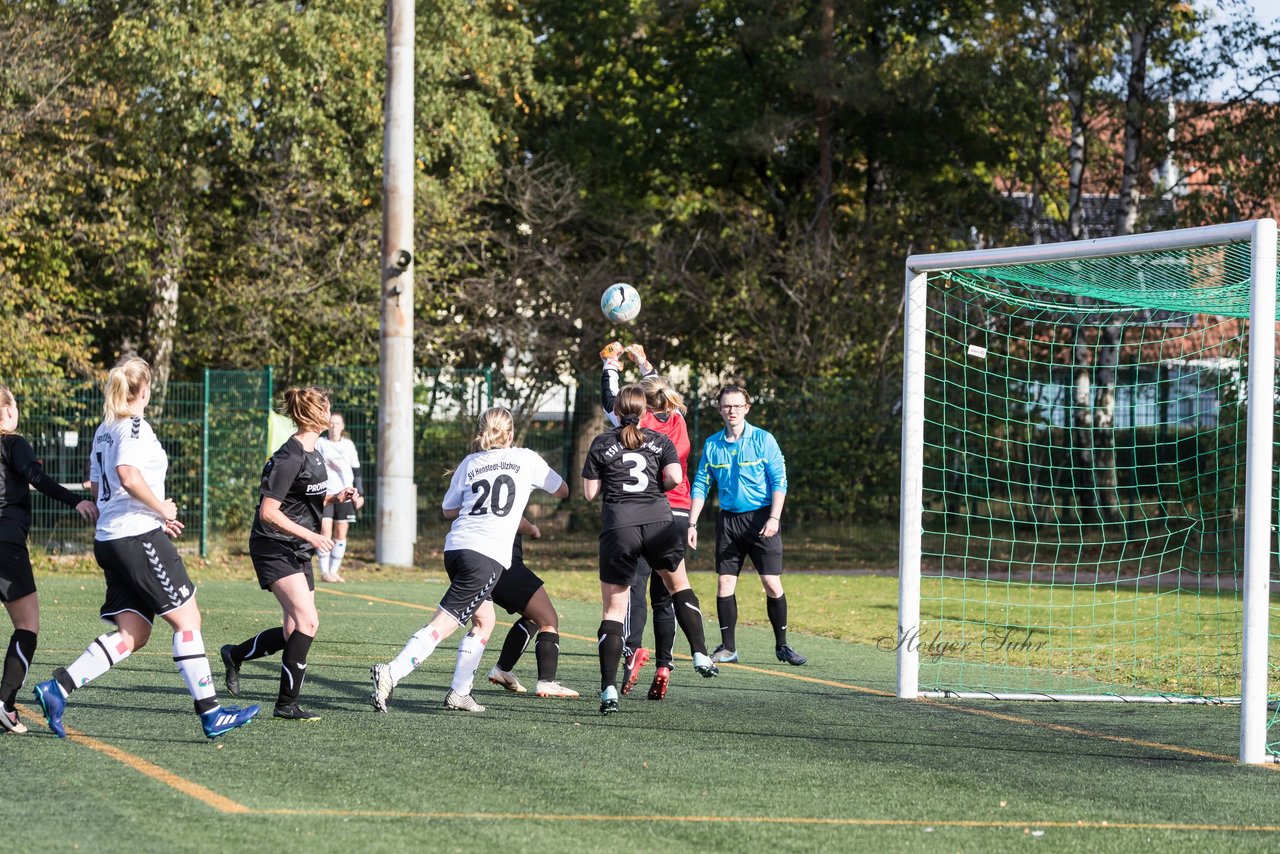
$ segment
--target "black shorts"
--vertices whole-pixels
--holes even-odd
[[[673,509],[671,525],[679,537],[681,543],[686,543],[689,526],[689,511],[684,509]],[[642,557],[637,560],[638,573],[635,584],[642,586],[645,579],[650,578],[652,570],[647,561]],[[652,590],[661,587],[665,590],[665,585],[659,578],[653,581]]]
[[[504,571],[502,564],[491,558],[469,549],[448,550],[444,553],[446,573],[452,582],[438,606],[457,620],[460,626],[471,620],[479,606],[490,597]]]
[[[332,504],[326,504],[323,510],[323,518],[333,519],[337,522],[342,522],[353,523],[357,519],[355,506],[354,502],[348,501]]]
[[[293,547],[281,541],[260,538],[251,540],[249,550],[252,563],[261,588],[268,589],[272,583],[288,576],[301,573],[305,575],[309,591],[314,591],[315,587],[311,560],[309,556],[305,558],[301,557]]]
[[[128,611],[137,613],[150,623],[157,616],[174,611],[195,597],[196,590],[174,545],[161,528],[144,534],[94,542],[94,555],[104,574],[106,582],[105,602],[100,609],[100,618],[114,623],[116,615]]]
[[[16,601],[36,592],[36,587],[28,550],[25,543],[0,542],[0,602],[7,603]]]
[[[520,558],[513,556],[513,561],[510,567],[503,572],[491,592],[491,597],[495,605],[503,608],[510,614],[522,613],[533,596],[544,584],[543,580],[536,575]]]
[[[742,513],[730,513],[722,511],[717,516],[716,539],[717,574],[739,576],[745,558],[749,556],[759,575],[780,575],[782,571],[782,555],[783,549],[781,533],[769,538],[762,538],[760,532],[771,515],[771,507],[767,506],[753,511]]]
[[[599,577],[602,582],[630,587],[642,580],[637,564],[642,557],[653,570],[675,570],[684,556],[684,541],[678,533],[678,527],[668,520],[637,526],[621,527],[602,531],[600,537]]]

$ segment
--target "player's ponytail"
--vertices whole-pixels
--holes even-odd
[[[104,421],[110,423],[133,416],[129,405],[141,395],[144,386],[150,386],[152,378],[151,369],[146,361],[136,356],[129,356],[121,359],[117,365],[110,370],[104,386]]]
[[[615,404],[615,411],[620,424],[619,433],[624,446],[633,450],[640,447],[645,440],[638,424],[646,411],[646,399],[644,390],[638,385],[625,386],[619,391]]]
[[[474,453],[510,446],[514,433],[514,421],[511,411],[503,407],[494,407],[485,411],[481,416],[478,423],[477,432],[471,443],[470,450]]]
[[[308,387],[304,388],[290,387],[283,394],[283,413],[292,419],[299,429],[320,432],[328,429],[330,400],[328,390],[317,387]]]
[[[6,386],[0,384],[0,408],[12,406],[16,408],[16,400],[11,390]],[[5,435],[10,432],[0,427],[0,435]]]
[[[661,376],[651,375],[641,379],[639,384],[645,392],[647,408],[656,413],[669,413],[677,411],[683,416],[688,412],[682,396],[669,385]]]

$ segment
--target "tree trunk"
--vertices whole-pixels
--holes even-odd
[[[1093,449],[1094,432],[1093,428],[1091,367],[1088,363],[1088,344],[1084,325],[1076,326],[1073,353],[1073,377],[1071,435],[1071,482],[1075,506],[1081,524],[1094,524],[1098,521],[1097,496],[1095,485],[1095,463]]]
[[[1134,233],[1139,212],[1140,190],[1139,181],[1143,138],[1145,129],[1147,53],[1151,24],[1147,22],[1133,24],[1129,33],[1130,43],[1130,62],[1127,82],[1122,179],[1120,194],[1120,208],[1117,214],[1115,230],[1117,235],[1126,235]]]
[[[157,270],[152,282],[153,292],[147,350],[152,372],[152,407],[157,415],[162,412],[167,392],[167,385],[171,374],[178,315],[180,287],[186,253],[187,232],[179,223],[156,224],[161,247],[157,263]]]
[[[820,68],[816,108],[818,155],[817,196],[815,222],[815,236],[820,248],[828,248],[831,240],[831,228],[830,207],[832,195],[833,175],[832,103],[834,48],[834,0],[821,0],[820,47]]]
[[[1124,326],[1116,321],[1100,330],[1094,374],[1095,386],[1092,405],[1094,464],[1094,481],[1096,493],[1096,506],[1103,521],[1109,523],[1122,522],[1124,517],[1120,510],[1116,464],[1114,417],[1116,394],[1116,377],[1120,349],[1124,335]]]
[[[1072,45],[1067,51],[1066,75],[1067,81],[1067,95],[1070,113],[1070,132],[1068,156],[1068,215],[1069,235],[1071,240],[1079,240],[1084,238],[1083,211],[1083,179],[1086,163],[1086,117],[1088,80],[1079,48]]]

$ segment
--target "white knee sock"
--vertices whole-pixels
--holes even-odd
[[[411,637],[402,650],[389,664],[390,672],[394,683],[398,683],[433,653],[440,641],[440,635],[434,627],[426,625]]]
[[[331,574],[331,552],[321,551],[317,550],[316,555],[320,571],[322,576]]]
[[[175,633],[173,637],[173,655],[174,661],[191,695],[198,705],[214,706],[208,703],[200,703],[205,700],[213,700],[216,706],[216,690],[214,686],[209,662],[200,630],[186,630]]]
[[[339,574],[339,569],[347,548],[347,541],[344,539],[335,541],[333,549],[330,555],[330,567],[329,572],[335,575]]]
[[[477,670],[487,642],[469,632],[459,643],[457,660],[451,687],[454,692],[460,695],[470,694],[473,686],[474,676]]]
[[[118,631],[98,636],[78,658],[66,668],[66,672],[76,687],[82,687],[108,671],[111,667],[128,657],[131,653]]]

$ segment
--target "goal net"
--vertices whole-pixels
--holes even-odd
[[[1274,510],[1272,455],[1276,313],[1276,224],[1265,221],[1063,244],[917,256],[907,259],[898,695],[1242,705],[1241,759],[1256,763],[1266,757],[1268,616]]]

